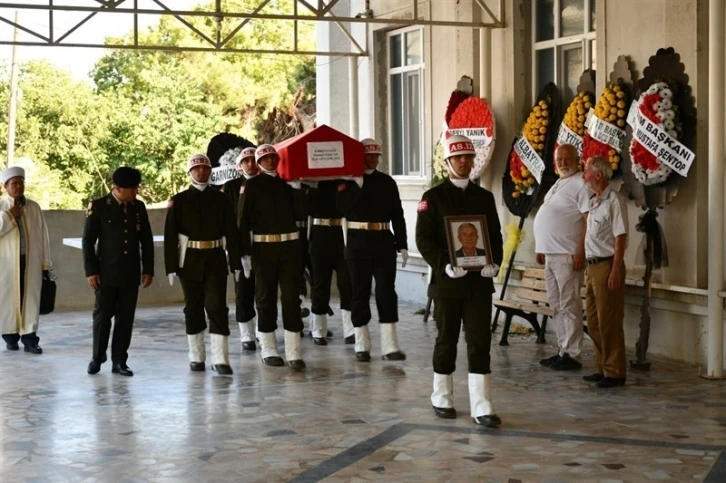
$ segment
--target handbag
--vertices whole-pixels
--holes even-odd
[[[40,301],[40,315],[46,315],[51,313],[54,311],[56,295],[56,281],[57,277],[50,271],[43,271]]]

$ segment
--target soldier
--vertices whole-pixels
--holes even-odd
[[[345,342],[352,344],[355,340],[354,328],[351,321],[351,303],[352,289],[349,270],[345,257],[345,246],[342,227],[343,214],[335,207],[337,191],[340,180],[327,180],[316,183],[316,187],[308,192],[309,209],[312,217],[312,224],[309,244],[312,270],[315,274],[312,285],[312,307],[313,319],[312,334],[315,345],[327,345],[327,317],[331,310],[329,306],[332,275],[335,270],[340,300]]]
[[[239,281],[235,281],[235,295],[236,309],[235,313],[240,332],[240,339],[243,350],[256,351],[255,339],[256,315],[254,304],[255,289],[254,276],[248,278],[242,277]],[[260,170],[255,161],[255,147],[247,147],[241,151],[235,162],[236,168],[241,177],[228,181],[222,189],[232,202],[235,218],[239,224],[239,212],[240,198],[243,197],[247,181],[260,174]]]
[[[137,301],[139,284],[146,288],[151,285],[154,273],[154,252],[153,237],[145,204],[136,198],[141,178],[139,170],[128,167],[120,167],[113,174],[114,187],[111,193],[89,203],[82,241],[85,271],[89,286],[95,290],[95,308],[93,314],[93,355],[87,369],[88,374],[97,374],[105,360],[111,328],[111,318],[115,319],[112,346],[112,372],[125,376],[134,376],[127,362]]]
[[[494,290],[492,279],[497,273],[503,256],[502,236],[494,198],[492,193],[468,181],[475,155],[474,145],[465,136],[452,136],[445,144],[445,156],[449,178],[441,184],[425,192],[418,206],[416,241],[419,251],[432,269],[432,278],[428,288],[428,296],[435,299],[435,316],[438,332],[433,355],[434,383],[431,399],[436,416],[453,420],[457,415],[453,405],[453,379],[460,328],[463,322],[467,347],[469,375],[468,379],[471,413],[474,423],[490,427],[497,427],[502,423],[492,408],[490,385],[490,357],[492,294]],[[451,267],[444,217],[453,215],[485,215],[492,253],[487,253],[488,263],[479,271],[467,271],[461,267]]]
[[[396,183],[391,177],[376,170],[382,153],[380,145],[373,139],[368,138],[361,141],[364,145],[365,173],[362,180],[347,181],[338,186],[338,209],[346,215],[348,228],[346,252],[352,283],[352,322],[355,328],[355,349],[357,361],[370,361],[370,338],[368,324],[371,318],[370,295],[373,277],[376,282],[375,296],[381,328],[381,350],[383,360],[398,361],[407,359],[398,344],[395,324],[398,320],[397,295],[395,291],[396,265],[396,251],[401,252],[404,267],[408,258],[406,228],[401,201]]]
[[[212,357],[212,369],[222,375],[232,375],[228,354],[228,338],[229,334],[228,309],[226,304],[227,276],[229,272],[225,244],[229,255],[229,268],[234,271],[237,280],[241,269],[238,233],[231,204],[220,191],[209,189],[208,182],[211,172],[211,162],[204,154],[196,154],[189,159],[187,172],[193,182],[189,188],[172,197],[168,204],[165,228],[165,264],[170,284],[173,285],[174,276],[178,275],[184,292],[186,332],[188,336],[190,367],[191,371],[204,371],[206,355],[204,333],[206,327],[205,310],[210,322]]]
[[[251,271],[255,272],[255,282],[259,337],[263,362],[271,366],[283,366],[284,362],[279,356],[276,346],[275,331],[277,327],[277,302],[278,286],[281,294],[282,314],[287,364],[294,369],[304,369],[305,365],[301,355],[301,334],[303,327],[301,315],[299,294],[302,283],[303,261],[300,237],[296,221],[302,219],[304,212],[300,181],[285,183],[278,175],[279,155],[273,146],[264,143],[256,149],[255,158],[263,174],[248,181],[240,207],[241,214],[240,229],[242,259],[245,277],[250,277]]]

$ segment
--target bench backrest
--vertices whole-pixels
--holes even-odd
[[[515,287],[513,291],[518,298],[538,304],[548,305],[548,299],[544,272],[544,268],[526,268],[524,272],[519,286]],[[585,291],[584,285],[581,291],[581,295],[584,307]]]

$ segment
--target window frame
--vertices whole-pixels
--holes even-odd
[[[387,130],[389,142],[389,174],[397,180],[413,180],[417,181],[426,179],[428,169],[426,160],[425,139],[426,114],[425,93],[425,29],[421,26],[410,26],[386,32],[386,79],[388,87],[387,112]],[[392,76],[399,74],[404,75],[415,71],[419,77],[418,81],[420,110],[419,115],[419,150],[421,157],[419,171],[412,173],[409,169],[409,159],[405,156],[409,146],[408,135],[409,117],[405,108],[403,112],[402,138],[403,142],[403,173],[395,173],[395,168],[393,143],[395,139],[393,121],[393,105],[391,101],[392,89]],[[405,65],[405,34],[416,30],[420,33],[421,62],[417,64]],[[402,66],[391,68],[392,60],[391,38],[396,36],[401,36],[401,46]],[[406,82],[402,82],[402,96],[405,102],[407,90]]]

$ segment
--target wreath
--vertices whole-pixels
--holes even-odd
[[[608,83],[591,115],[622,131],[623,140],[627,114],[626,107],[630,101],[627,88],[623,80],[619,78],[614,82]],[[588,122],[588,131],[583,140],[582,161],[595,156],[602,156],[609,160],[614,174],[620,172],[621,154],[620,156],[621,146],[616,142],[607,143],[595,137],[593,131],[593,122]]]
[[[586,132],[585,122],[589,111],[592,108],[595,97],[591,92],[581,90],[571,102],[567,109],[560,127],[555,145],[555,150],[562,144],[569,144],[574,146],[577,150],[578,158],[582,156],[583,137],[585,136]]]

